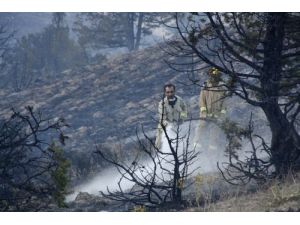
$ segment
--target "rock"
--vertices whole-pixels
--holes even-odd
[[[79,203],[80,202],[90,202],[95,200],[95,196],[96,198],[97,196],[92,195],[86,192],[78,192],[80,193],[76,196],[75,201],[75,202]]]
[[[106,211],[111,207],[110,205],[112,204],[111,201],[100,196],[95,195],[87,193],[88,192],[80,192],[76,197],[74,201],[69,204],[69,210],[72,211]]]

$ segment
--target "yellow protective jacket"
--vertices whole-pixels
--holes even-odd
[[[178,122],[187,118],[187,106],[183,100],[183,99],[176,95],[177,100],[174,106],[169,105],[167,97],[160,101],[158,107],[158,125],[156,137],[156,142],[155,142],[157,147],[160,148],[161,143],[162,128],[161,124],[162,122],[165,126],[169,123]]]
[[[224,98],[225,92],[224,88],[220,87],[220,83],[217,87],[213,87],[213,86],[209,81],[206,86],[204,88],[200,93],[199,105],[200,107],[200,117],[206,114],[206,116],[216,116],[216,117],[220,115],[220,113],[225,113],[226,108],[224,106]]]

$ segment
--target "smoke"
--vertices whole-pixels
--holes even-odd
[[[74,188],[74,192],[66,197],[66,201],[69,202],[75,200],[76,196],[81,192],[85,192],[96,195],[100,195],[100,191],[107,193],[107,187],[111,191],[117,190],[118,188],[118,182],[120,178],[120,175],[116,168],[112,167],[111,167],[104,170],[96,176],[89,181],[77,186]],[[126,190],[133,186],[134,183],[124,179],[122,182],[122,188]]]
[[[223,162],[227,159],[224,155],[226,142],[226,138],[224,134],[219,127],[210,122],[200,121],[194,121],[192,122],[185,122],[179,127],[178,134],[179,139],[182,137],[184,137],[178,145],[178,155],[182,154],[184,149],[186,149],[187,143],[188,141],[189,146],[188,150],[190,151],[195,148],[196,152],[199,152],[198,158],[189,167],[189,171],[192,171],[196,169],[195,173],[209,173],[218,171],[217,162]],[[171,123],[167,128],[167,134],[171,139],[175,139],[177,134],[177,126]],[[164,152],[170,152],[170,148],[167,140],[162,134],[162,146],[161,150]]]
[[[199,167],[199,169],[194,173],[201,173],[201,174],[218,172],[217,162],[222,168],[222,163],[228,162],[228,156],[225,155],[225,151],[227,143],[226,135],[213,123],[195,120],[191,122],[186,122],[180,126],[182,136],[188,132],[190,125],[190,148],[195,147],[196,151],[200,153],[197,159],[189,168],[189,172]],[[266,119],[262,110],[252,107],[242,102],[237,98],[232,97],[227,101],[226,105],[235,107],[228,107],[227,112],[227,117],[231,120],[235,121],[240,125],[244,127],[248,125],[251,111],[255,116],[253,118],[255,126],[255,133],[261,136],[266,140],[270,140],[271,135],[270,130],[267,124]],[[117,189],[120,176],[118,172],[115,168],[108,168],[89,181],[74,188],[75,192],[67,197],[69,201],[74,200],[79,192],[87,192],[93,194],[99,194],[99,191],[106,192],[107,187],[112,191]],[[247,140],[243,140],[242,144],[242,148],[238,153],[239,159],[243,160],[251,154],[252,148],[251,143]],[[195,113],[198,115],[198,107],[197,100],[198,96],[197,96],[189,101],[189,105],[196,109]],[[122,183],[122,188],[127,189],[134,185],[132,182],[124,180]],[[162,138],[162,151],[168,151],[169,148],[166,139]],[[265,152],[257,152],[257,156],[260,158],[266,158],[268,157]],[[260,140],[254,140],[254,144],[258,147],[261,143]],[[153,166],[150,161],[144,161],[145,166]],[[168,134],[173,135],[172,132],[170,127],[168,127]],[[134,138],[129,138],[131,140]]]
[[[190,149],[195,147],[196,151],[201,152],[193,164],[189,167],[189,171],[192,171],[199,167],[194,173],[209,173],[218,171],[217,162],[221,163],[227,160],[224,155],[226,140],[225,136],[218,127],[208,123],[207,126],[200,127],[199,121],[193,121],[192,123],[186,122],[180,126],[179,137],[186,137],[179,143],[178,154],[181,154],[186,146],[188,132],[190,129],[189,141]],[[111,191],[118,190],[118,182],[121,177],[116,168],[108,168],[93,178],[89,181],[74,188],[74,193],[67,196],[67,201],[73,201],[79,192],[89,192],[87,193],[98,195],[100,191],[107,193],[107,187]],[[121,185],[122,189],[125,190],[131,188],[134,184],[134,183],[123,178]],[[162,146],[161,150],[164,152],[170,151],[169,145],[166,138],[163,135],[162,140]],[[166,127],[168,135],[172,138],[176,138],[176,133],[174,130],[174,126],[170,125]],[[149,168],[153,167],[153,162],[148,159],[140,164],[142,164]],[[168,169],[172,168],[172,164],[165,163],[164,168]],[[161,174],[160,168],[158,169],[156,174]],[[205,129],[206,133],[203,132]]]

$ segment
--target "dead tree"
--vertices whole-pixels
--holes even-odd
[[[254,133],[254,124],[252,120],[252,112],[250,118],[247,128],[242,127],[235,122],[226,120],[219,124],[220,128],[224,131],[228,142],[226,148],[226,152],[228,156],[228,162],[222,162],[221,165],[217,161],[217,166],[224,180],[231,184],[235,185],[246,184],[253,180],[254,180],[258,183],[263,183],[270,179],[274,177],[274,165],[270,161],[271,153],[270,148],[262,137]],[[250,154],[245,154],[242,159],[238,154],[238,151],[242,149],[242,144],[240,143],[244,140],[250,141],[251,146],[251,150]]]
[[[112,157],[109,157],[105,151],[101,149],[101,146],[97,146],[96,153],[100,155],[103,159],[115,166],[120,175],[117,191],[112,191],[107,188],[107,193],[101,192],[104,197],[117,201],[150,207],[157,207],[169,204],[178,207],[185,202],[182,196],[182,191],[192,184],[187,184],[187,179],[199,168],[191,168],[199,153],[194,150],[190,145],[190,124],[187,132],[182,134],[180,122],[174,125],[175,136],[170,135],[168,130],[164,123],[160,119],[160,124],[168,144],[168,150],[166,151],[159,148],[155,145],[155,141],[147,135],[142,126],[142,131],[143,137],[140,137],[137,132],[137,137],[139,149],[139,154],[136,155],[132,162],[121,162]],[[125,189],[121,186],[124,181],[131,181],[133,186],[129,189]]]
[[[59,166],[54,150],[49,146],[52,138],[54,142],[55,135],[59,134],[59,139],[63,145],[66,138],[62,130],[67,125],[63,119],[59,119],[55,121],[43,118],[41,112],[34,112],[33,107],[27,106],[25,112],[19,112],[12,109],[12,115],[7,119],[0,119],[0,207],[0,211],[37,211],[48,206],[49,203],[53,203],[53,195],[57,192],[57,188],[53,180],[53,174]]]
[[[14,40],[15,32],[8,29],[8,25],[3,22],[4,21],[0,21],[0,70],[1,74],[0,74],[2,83],[1,81],[0,87],[4,87],[8,85],[9,81],[9,77],[7,75],[8,65],[7,65],[10,59],[8,58],[10,53],[12,49],[12,43]]]
[[[262,109],[270,125],[271,135],[270,146],[266,146],[265,150],[271,155],[268,162],[275,167],[275,176],[281,176],[287,174],[291,170],[299,170],[300,142],[299,129],[300,97],[299,86],[300,82],[299,73],[300,43],[300,26],[300,13],[192,13],[185,16],[175,16],[176,22],[173,28],[178,32],[178,39],[170,41],[166,51],[175,58],[182,57],[181,63],[172,60],[167,62],[171,67],[179,71],[186,71],[187,67],[199,72],[205,70],[208,66],[217,68],[223,75],[223,81],[222,86],[227,89],[228,93],[240,98],[249,104]],[[191,60],[188,60],[192,57],[196,57],[191,68]],[[199,80],[191,80],[193,84],[199,84]],[[255,156],[255,147],[252,152]],[[250,171],[249,176],[252,176]]]

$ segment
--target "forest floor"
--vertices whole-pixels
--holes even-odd
[[[228,193],[228,191],[223,191],[223,193],[220,193],[219,200],[209,199],[206,195],[205,204],[200,204],[196,207],[189,207],[184,209],[183,211],[195,212],[199,211],[200,212],[275,212],[300,212],[300,173],[294,175],[290,175],[284,180],[274,180],[266,184],[260,186],[254,191],[248,191],[245,194],[245,189],[241,188],[236,188],[232,187],[232,190],[235,189],[236,194]]]
[[[190,187],[184,191],[183,198],[186,202],[182,206],[167,204],[153,209],[149,209],[139,206],[135,206],[128,204],[122,204],[106,199],[102,197],[82,192],[76,197],[75,201],[69,203],[69,208],[54,208],[49,211],[92,211],[96,212],[103,211],[118,211],[141,212],[149,211],[164,212],[176,212],[180,211],[187,212],[300,212],[300,173],[293,175],[289,175],[285,180],[273,180],[262,185],[252,182],[246,185],[240,186],[233,185],[226,183],[222,177],[215,172],[214,174],[198,175],[189,180],[187,184]],[[194,178],[194,184],[190,183]]]

